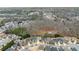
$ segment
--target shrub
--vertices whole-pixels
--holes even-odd
[[[62,37],[64,36],[60,34],[47,34],[47,33],[42,37],[45,38],[50,37],[51,38]]]
[[[2,26],[6,23],[5,22],[4,20],[0,20],[0,26]]]
[[[4,47],[0,50],[4,51],[9,48],[14,44],[14,43],[13,39],[12,41],[6,44],[6,46],[2,46]]]
[[[63,37],[63,35],[59,34],[55,34],[54,36],[55,38],[58,37]]]
[[[7,32],[13,34],[20,36],[24,39],[30,37],[30,36],[29,32],[28,34],[25,28],[22,28],[18,27],[20,28],[11,29]]]

